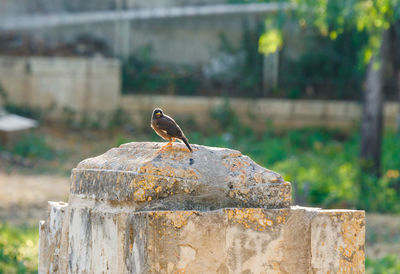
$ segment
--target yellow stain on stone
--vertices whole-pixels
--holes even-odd
[[[227,209],[227,215],[229,220],[241,225],[247,229],[251,228],[259,231],[263,231],[269,227],[271,227],[274,225],[274,221],[266,216],[262,209],[258,208],[237,208],[233,209]],[[280,223],[286,217],[279,215],[280,219]]]
[[[160,186],[159,186],[155,188],[155,192],[158,193],[160,193],[162,191],[162,187]]]
[[[238,157],[242,155],[242,153],[238,152],[233,152],[235,153],[230,153],[228,156],[228,157],[233,158],[234,158]]]
[[[137,189],[134,193],[134,199],[136,202],[147,201],[153,200],[155,192],[157,194],[161,192],[162,190],[162,186],[157,186],[156,188],[156,184],[159,180],[160,179],[156,176],[152,175],[147,175],[149,176],[145,176],[145,178],[140,180],[136,179],[132,179],[129,185],[130,189]],[[166,187],[172,187],[173,185],[169,186]]]
[[[238,159],[238,158],[234,158],[230,161],[230,171],[234,172],[245,168],[251,164],[247,161],[244,161]]]
[[[163,225],[169,226],[170,224],[175,228],[179,229],[186,225],[187,225],[189,217],[195,213],[195,211],[155,211],[150,213],[151,216],[156,219],[163,219],[167,222]]]
[[[134,200],[140,202],[142,202],[146,200],[145,193],[145,191],[141,188],[139,189],[138,190],[134,192]]]
[[[342,242],[338,245],[338,250],[341,256],[339,264],[339,269],[338,273],[363,273],[363,268],[365,260],[364,242],[365,236],[365,221],[364,223],[365,214],[362,212],[355,213],[350,213],[348,214],[344,213],[332,214],[331,219],[333,224],[340,226],[340,230],[342,237]]]
[[[267,219],[266,222],[266,223],[268,226],[272,226],[274,224],[273,220],[271,220]]]
[[[283,216],[277,216],[276,219],[277,224],[284,223],[285,223],[285,217]]]
[[[160,176],[173,177],[183,178],[187,179],[191,179],[195,180],[200,178],[199,177],[196,172],[192,169],[188,169],[173,167],[169,165],[166,165],[162,167],[157,167],[155,166],[151,163],[146,163],[146,164],[140,167],[138,171],[139,174],[144,174]]]

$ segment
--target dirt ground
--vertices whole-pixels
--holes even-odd
[[[23,175],[14,173],[8,174],[0,172],[0,219],[16,225],[23,224],[33,225],[37,224],[39,220],[44,218],[46,214],[47,201],[67,201],[69,190],[69,178],[55,175]]]

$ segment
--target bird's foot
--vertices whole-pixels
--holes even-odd
[[[168,149],[168,148],[172,148],[172,142],[168,142],[168,143],[160,148],[159,151],[162,151]]]

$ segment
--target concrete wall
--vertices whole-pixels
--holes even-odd
[[[267,99],[230,99],[229,103],[239,117],[241,121],[257,130],[262,130],[266,128],[266,121],[269,120],[278,128],[295,128],[309,126],[319,126],[323,127],[348,129],[357,128],[360,121],[362,108],[361,104],[357,102],[335,101],[309,100]],[[147,126],[151,111],[156,107],[160,107],[168,114],[170,114],[178,120],[186,120],[193,119],[199,126],[206,127],[213,121],[209,114],[217,108],[220,108],[225,103],[223,98],[199,97],[152,96],[134,95],[125,95],[121,97],[121,105],[124,110],[130,114],[131,119],[137,123],[143,122]],[[396,117],[399,111],[400,107],[398,103],[386,103],[384,114],[386,127],[396,127]]]
[[[7,93],[9,102],[23,106],[28,106],[46,111],[45,115],[48,117],[57,117],[61,113],[63,109],[67,108],[78,113],[82,113],[86,112],[90,114],[103,113],[108,113],[115,110],[118,106],[120,93],[120,66],[118,60],[97,58],[92,59],[82,58],[42,58],[36,57],[20,58],[0,57],[0,82]]]
[[[153,19],[131,22],[108,22],[92,24],[80,24],[45,28],[24,31],[28,34],[51,45],[74,41],[78,36],[89,35],[105,41],[116,56],[128,57],[133,54],[139,54],[139,49],[148,45],[152,45],[152,58],[156,61],[176,64],[201,66],[213,61],[212,59],[218,57],[221,53],[221,46],[220,35],[224,34],[234,46],[239,46],[244,32],[243,21],[250,21],[250,31],[256,31],[256,23],[263,24],[266,15],[255,15],[231,14],[226,16],[221,15],[215,16],[193,16],[184,18],[162,19]],[[181,6],[192,6],[226,4],[228,0],[153,0],[149,1],[143,0],[105,0],[74,1],[58,0],[54,1],[44,0],[21,0],[17,1],[5,0],[0,0],[0,15],[3,19],[10,17],[23,16],[73,13],[138,9],[146,9]]]
[[[159,19],[151,19],[139,21],[126,21],[104,22],[89,24],[82,23],[73,25],[49,27],[23,31],[38,41],[43,41],[47,44],[54,45],[74,42],[80,36],[90,36],[105,42],[113,55],[126,59],[131,55],[140,56],[142,47],[151,46],[151,59],[157,62],[175,65],[186,65],[205,73],[206,77],[218,76],[218,72],[229,73],[243,57],[243,52],[229,54],[230,60],[236,60],[232,63],[224,64],[228,49],[220,40],[222,33],[229,42],[230,46],[243,51],[243,38],[246,34],[259,32],[259,25],[263,25],[267,14],[241,14],[194,16],[181,18]],[[99,0],[80,1],[54,0],[20,0],[16,1],[8,0],[0,0],[0,18],[46,14],[88,13],[102,11],[123,11],[135,9],[145,9],[164,8],[180,6],[194,6],[228,4],[229,0]],[[278,78],[278,56],[274,55],[273,62],[269,59],[264,59],[264,89],[269,90],[276,86]],[[295,34],[299,32],[294,28],[285,27],[285,36],[295,40],[294,47],[289,45],[284,48],[281,54],[285,56],[299,56],[299,47],[307,38]],[[260,59],[264,58],[260,55]]]
[[[85,24],[39,29],[29,33],[37,39],[43,40],[51,45],[55,45],[59,43],[72,42],[80,35],[88,35],[93,36],[106,42],[114,55],[126,58],[131,55],[139,55],[142,48],[146,46],[151,46],[151,58],[157,62],[172,64],[198,66],[203,66],[213,62],[213,58],[218,58],[222,53],[221,34],[225,35],[233,46],[239,47],[241,42],[242,37],[245,33],[244,22],[247,22],[249,31],[255,32],[257,23],[262,24],[265,16],[228,15],[230,16],[208,16],[184,18],[160,19],[130,22],[108,22],[93,24]]]

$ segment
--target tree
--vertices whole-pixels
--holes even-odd
[[[287,17],[296,18],[301,26],[313,27],[323,35],[335,39],[346,30],[356,29],[361,32],[366,32],[369,36],[367,45],[363,48],[360,63],[368,64],[366,76],[366,85],[364,97],[361,133],[362,138],[360,154],[363,170],[379,175],[380,171],[381,143],[383,116],[383,86],[385,65],[388,57],[389,39],[388,30],[400,17],[400,0],[289,0],[284,3],[290,3],[292,8],[286,13]],[[262,53],[269,54],[279,48],[282,43],[280,28],[282,24],[282,11],[274,20],[268,19],[266,23],[266,32],[260,37],[259,48]]]

